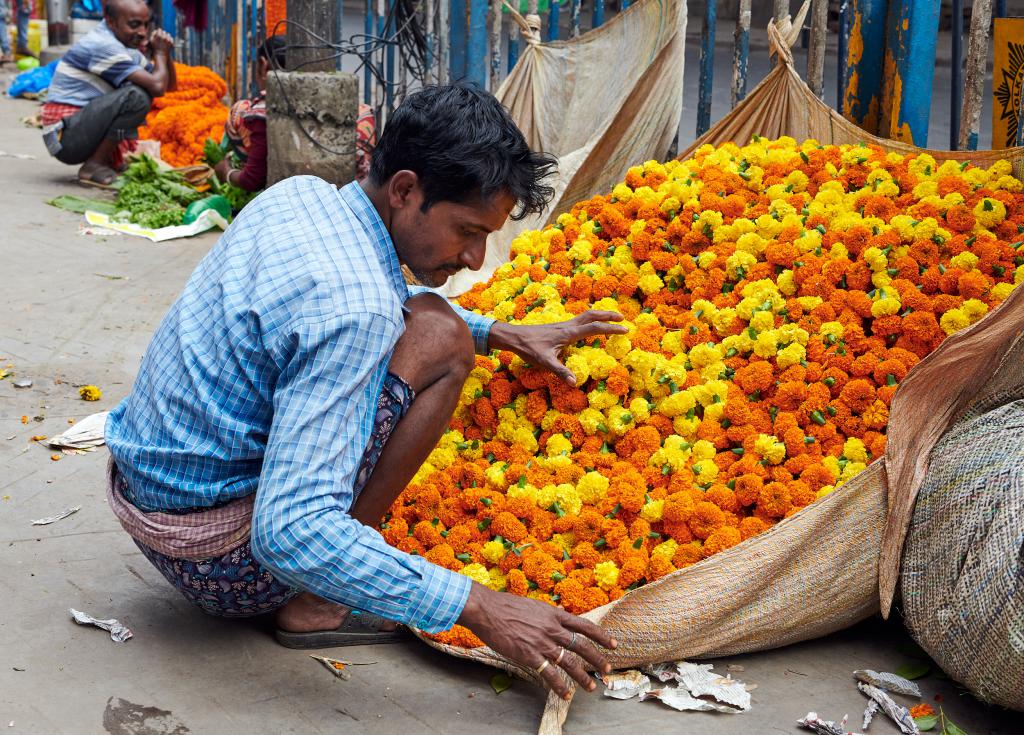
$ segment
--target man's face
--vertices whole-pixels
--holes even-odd
[[[118,40],[128,48],[139,48],[148,37],[149,30],[150,12],[144,2],[129,2],[120,5],[112,18],[109,14],[106,19],[108,26]]]
[[[454,274],[466,268],[477,270],[483,265],[486,249],[486,237],[503,226],[515,204],[513,197],[507,193],[497,194],[486,200],[472,198],[462,203],[444,201],[433,204],[426,212],[422,212],[423,193],[412,172],[400,172],[396,177],[408,174],[414,179],[410,186],[392,186],[392,206],[396,215],[392,220],[391,235],[400,260],[407,266],[422,284],[431,287],[441,286]],[[403,201],[400,207],[395,207],[396,195]]]

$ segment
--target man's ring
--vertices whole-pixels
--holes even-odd
[[[546,668],[550,665],[550,660],[546,659],[535,669],[538,674],[542,674]]]
[[[569,642],[565,648],[571,650],[572,650],[577,637],[577,632],[573,631]]]
[[[559,653],[557,657],[554,662],[555,665],[559,665],[561,662],[566,652],[566,648],[560,646]]]

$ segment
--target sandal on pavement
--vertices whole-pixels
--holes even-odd
[[[118,178],[118,174],[114,169],[107,166],[99,166],[88,174],[78,176],[78,183],[85,186],[106,189],[112,189],[111,184]]]
[[[283,646],[295,649],[314,649],[358,645],[393,643],[408,639],[412,634],[401,624],[395,631],[383,631],[380,627],[388,621],[372,613],[352,611],[338,629],[330,631],[320,631],[301,633],[290,632],[278,629],[275,633],[276,640]]]

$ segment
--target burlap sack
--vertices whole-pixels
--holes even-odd
[[[980,398],[931,451],[928,473],[919,492],[902,560],[901,588],[905,620],[910,633],[947,673],[984,701],[1024,711],[1024,339],[1019,339]]]
[[[954,421],[1000,372],[1003,358],[1024,326],[1024,287],[981,320],[949,338],[906,376],[892,404],[887,455],[830,495],[742,544],[632,591],[619,600],[585,615],[615,635],[621,646],[609,656],[614,667],[621,668],[686,658],[716,657],[772,648],[832,633],[880,611],[880,579],[889,581],[888,603],[895,588],[904,537],[911,521],[917,490],[926,475],[929,453]],[[902,154],[920,150],[899,142],[872,137],[833,112],[806,86],[794,70],[784,23],[781,31],[773,26],[768,31],[779,64],[738,107],[679,157],[684,158],[703,143],[748,142],[752,136],[814,138],[825,144],[868,142]],[[967,160],[986,166],[1001,158],[1011,160],[1019,177],[1024,169],[1024,147],[1001,151],[950,152],[926,151],[939,159]],[[536,674],[484,648],[469,650],[427,642],[451,654],[495,666],[527,679],[537,680]],[[540,729],[542,735],[559,734],[570,703],[549,695]],[[889,557],[882,556],[883,537],[889,537]]]

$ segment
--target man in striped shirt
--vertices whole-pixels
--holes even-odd
[[[171,54],[174,40],[163,30],[149,31],[150,11],[144,0],[109,0],[106,5],[104,19],[96,28],[71,48],[57,66],[42,113],[45,143],[49,152],[61,162],[80,165],[78,180],[87,183],[107,185],[115,179],[125,151],[138,136],[137,130],[151,108],[152,100],[175,88],[175,78]],[[148,40],[154,60],[150,63],[139,49]]]
[[[510,218],[543,211],[553,192],[544,182],[555,161],[531,150],[506,110],[491,95],[470,86],[428,87],[409,96],[390,118],[372,157],[370,177],[339,189],[316,177],[298,176],[280,182],[249,203],[198,267],[157,331],[129,396],[109,416],[104,437],[112,455],[106,493],[112,509],[149,561],[192,603],[211,614],[231,618],[275,611],[278,641],[290,647],[320,647],[384,641],[388,629],[370,614],[435,633],[462,623],[498,652],[535,670],[554,691],[568,697],[567,673],[588,691],[595,686],[582,661],[605,673],[609,664],[596,646],[615,647],[615,641],[601,627],[543,602],[493,590],[455,572],[389,546],[375,528],[438,441],[451,417],[476,354],[505,349],[573,384],[576,377],[560,360],[561,349],[584,338],[627,332],[616,312],[591,311],[557,324],[515,325],[457,308],[433,293],[410,292],[402,276],[402,264],[428,286],[440,286],[457,271],[482,267],[488,237]]]

